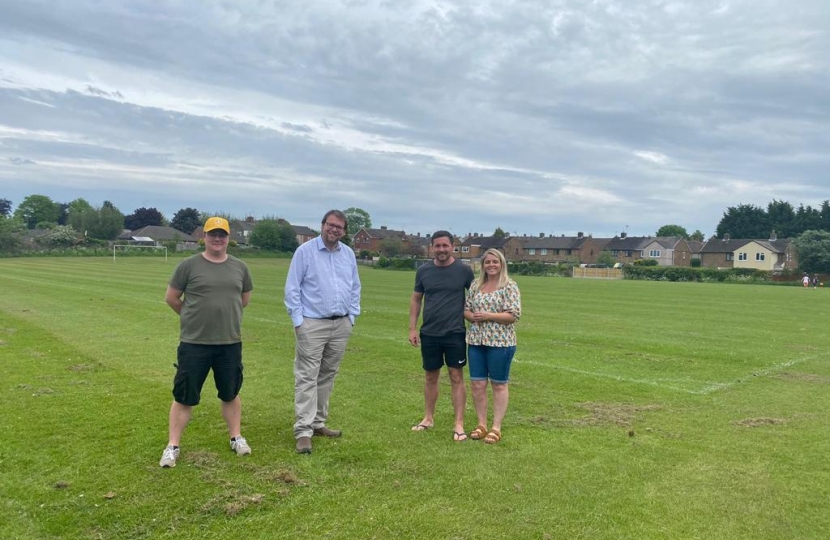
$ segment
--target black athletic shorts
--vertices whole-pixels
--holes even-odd
[[[443,365],[452,368],[463,368],[467,363],[466,351],[465,332],[458,332],[439,337],[420,334],[422,360],[423,370],[428,371],[440,370]]]
[[[190,406],[199,405],[201,390],[210,370],[212,369],[218,398],[223,401],[230,402],[239,394],[243,381],[242,344],[238,343],[226,345],[201,345],[186,343],[180,343],[177,352],[177,370],[174,380],[172,393],[176,402]]]

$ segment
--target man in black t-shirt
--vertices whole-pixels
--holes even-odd
[[[474,277],[471,268],[453,257],[453,237],[448,231],[436,231],[431,238],[434,259],[419,268],[416,273],[415,285],[410,304],[409,342],[414,346],[421,346],[422,365],[425,372],[424,396],[425,400],[425,414],[422,420],[411,429],[415,431],[424,431],[434,426],[434,413],[439,391],[438,385],[441,367],[446,365],[451,383],[452,402],[455,414],[453,440],[462,441],[467,438],[464,428],[464,413],[466,398],[463,374],[463,368],[466,364],[465,322],[463,315],[466,291],[470,286]],[[417,324],[423,302],[423,324],[418,332]]]

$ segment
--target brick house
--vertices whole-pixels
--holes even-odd
[[[790,239],[778,239],[774,233],[767,240],[749,239],[731,239],[727,233],[722,240],[713,236],[701,249],[700,256],[702,266],[713,268],[752,268],[769,271],[795,270],[799,267],[795,250]]]
[[[657,260],[659,266],[691,266],[692,254],[691,248],[686,240],[681,237],[655,237],[642,248],[642,258],[647,259],[653,259]]]
[[[549,264],[566,263],[577,264],[581,263],[594,264],[610,239],[594,238],[580,232],[575,236],[557,236],[540,234],[536,237],[528,236],[517,237],[507,245],[507,258],[512,261],[533,262],[541,262]]]

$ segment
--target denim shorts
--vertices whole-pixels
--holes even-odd
[[[480,380],[489,380],[493,383],[501,384],[509,382],[509,377],[511,364],[516,351],[516,346],[502,347],[496,347],[476,345],[468,345],[469,377],[471,381]]]

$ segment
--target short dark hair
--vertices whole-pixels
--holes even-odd
[[[348,221],[344,213],[340,210],[332,209],[327,212],[324,216],[320,224],[324,226],[328,218],[333,215],[337,218],[342,220],[345,226],[344,232],[348,232]]]
[[[434,240],[437,238],[445,237],[449,239],[450,243],[452,244],[454,243],[454,239],[453,235],[449,232],[444,230],[440,230],[433,233],[431,237],[430,243],[434,245]]]

